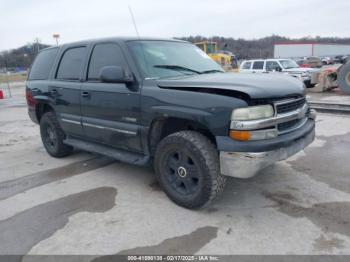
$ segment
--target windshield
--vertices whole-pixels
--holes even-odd
[[[279,60],[279,61],[284,69],[299,68],[299,66],[295,61],[291,60]]]
[[[131,41],[127,43],[142,72],[146,78],[163,78],[174,77],[184,75],[192,75],[205,73],[224,72],[222,68],[205,53],[197,47],[189,43],[170,41],[154,41],[150,40],[148,41]]]

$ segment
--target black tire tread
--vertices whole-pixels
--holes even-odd
[[[44,114],[40,120],[40,124],[43,121],[49,121],[54,127],[57,133],[58,147],[56,152],[51,152],[47,151],[50,155],[54,157],[61,158],[67,156],[71,154],[74,148],[70,146],[63,143],[64,139],[65,141],[66,136],[59,123],[57,119],[56,115],[53,111],[49,111],[45,113]]]
[[[160,150],[165,143],[178,141],[179,139],[183,139],[188,142],[193,146],[193,150],[199,151],[205,162],[201,164],[207,169],[210,176],[212,182],[208,189],[210,192],[208,199],[203,203],[200,206],[195,203],[190,203],[186,204],[185,208],[196,209],[205,208],[218,198],[222,193],[224,189],[226,181],[226,177],[220,174],[220,169],[219,158],[217,150],[215,146],[207,137],[200,133],[195,131],[181,131],[172,134],[164,138],[160,143],[157,148],[155,156],[155,163],[157,163],[157,155],[161,154]],[[157,176],[161,175],[157,169],[157,164],[155,164]],[[175,200],[177,199],[172,199],[176,204],[182,205]],[[158,178],[159,182],[161,180]]]

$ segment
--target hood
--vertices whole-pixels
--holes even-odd
[[[269,98],[279,98],[304,94],[304,86],[301,81],[291,76],[282,74],[278,75],[266,74],[254,74],[232,73],[214,73],[212,74],[208,74],[189,76],[179,78],[163,79],[157,80],[158,86],[164,88],[180,88],[184,91],[187,87],[190,90],[194,88],[204,88],[224,90],[229,90],[244,93],[252,99]]]

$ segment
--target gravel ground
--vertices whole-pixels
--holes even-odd
[[[15,98],[0,100],[0,254],[88,254],[97,256],[96,261],[100,261],[100,256],[108,254],[300,254],[350,254],[350,117],[319,114],[317,122],[317,138],[313,144],[287,161],[280,162],[262,172],[257,176],[249,180],[230,179],[222,198],[207,209],[199,211],[190,211],[177,206],[166,197],[157,183],[152,169],[138,167],[122,163],[100,156],[78,151],[64,159],[54,159],[45,152],[40,140],[38,126],[29,120],[24,99],[23,87],[17,87],[13,92]]]

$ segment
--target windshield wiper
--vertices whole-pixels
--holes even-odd
[[[192,72],[197,74],[201,74],[201,72],[197,71],[196,70],[181,66],[177,65],[154,65],[153,67],[159,68],[163,68],[172,70],[181,71],[185,71]]]
[[[216,69],[211,69],[213,70],[207,70],[199,72],[202,74],[211,73],[221,72],[219,73],[224,73],[224,71]]]

